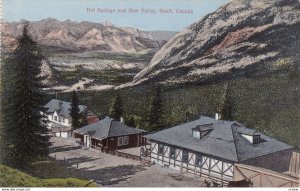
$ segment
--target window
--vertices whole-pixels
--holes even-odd
[[[193,137],[196,138],[200,139],[200,132],[195,130],[193,130]]]
[[[129,143],[129,136],[125,136],[124,139],[124,145],[128,145]]]
[[[122,137],[118,137],[118,146],[122,146],[123,144],[124,138]]]
[[[162,144],[158,144],[158,154],[163,155],[164,151],[164,145]]]
[[[260,143],[260,136],[258,134],[257,136],[253,136],[253,144],[257,144]]]
[[[213,132],[214,127],[213,129],[213,124],[203,124],[205,125],[200,125],[195,127],[195,128],[192,129],[192,135],[194,138],[201,139],[211,132],[212,130]]]
[[[58,117],[56,116],[54,116],[54,120],[57,121],[58,121]]]
[[[182,162],[184,163],[188,163],[188,157],[189,153],[187,151],[183,150],[182,157]]]
[[[176,149],[171,147],[170,148],[170,156],[168,156],[172,159],[175,159],[176,155],[175,157],[176,153]]]
[[[196,155],[195,166],[199,166],[198,167],[202,165],[203,161],[203,159],[202,155],[198,154]]]
[[[129,143],[129,136],[126,136],[122,137],[118,137],[118,146],[128,145]]]

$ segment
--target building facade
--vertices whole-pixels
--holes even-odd
[[[114,150],[142,146],[146,144],[146,138],[143,137],[147,132],[143,130],[135,128],[129,127],[122,123],[111,118],[107,117],[97,122],[75,130],[74,133],[74,137],[80,141],[82,145],[86,146],[88,148],[95,148],[103,150],[113,151]]]
[[[55,99],[53,99],[47,103],[44,107],[46,111],[43,114],[47,116],[48,121],[47,122],[47,128],[52,132],[53,136],[55,136],[65,138],[70,137],[72,134],[72,119],[70,115],[71,103]],[[79,114],[87,117],[87,120],[88,124],[94,123],[98,121],[99,121],[99,119],[97,115],[96,115],[84,105],[79,105]]]
[[[218,120],[208,117],[202,116],[197,120],[145,136],[150,142],[150,161],[179,171],[183,173],[187,172],[192,173],[196,176],[203,176],[220,181],[230,181],[234,180],[235,173],[234,166],[237,162],[261,167],[275,171],[284,171],[284,169],[288,169],[290,156],[292,152],[293,148],[286,144],[248,128],[236,122]],[[270,165],[271,163],[275,164],[273,159],[276,155],[276,160],[281,161],[275,165]]]
[[[155,163],[180,171],[182,174],[187,172],[192,173],[198,176],[215,177],[230,181],[233,180],[234,172],[234,162],[230,161],[220,158],[201,153],[192,150],[181,148],[176,146],[154,141],[151,141],[151,149],[150,160]]]

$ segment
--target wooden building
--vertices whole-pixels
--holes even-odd
[[[104,118],[104,119],[76,130],[74,130],[74,137],[81,140],[79,141],[88,148],[91,147],[111,151],[118,149],[121,149],[142,146],[146,144],[146,140],[143,135],[146,135],[146,131],[139,129],[130,127],[120,122],[108,117]]]
[[[64,138],[72,137],[72,131],[73,131],[71,127],[64,126],[55,124],[55,125],[52,126],[51,132],[53,137],[57,137]]]
[[[66,138],[73,133],[69,133],[72,129],[72,119],[70,115],[71,103],[55,99],[53,99],[50,101],[44,106],[45,110],[44,115],[46,115],[48,120],[47,123],[47,128],[54,134],[52,135],[58,136],[58,132],[61,135],[63,135],[59,137]],[[83,105],[79,105],[79,112],[81,116],[86,116],[88,124],[91,124],[96,122],[100,120],[99,119],[98,116],[91,111],[88,107]]]
[[[160,164],[167,167],[179,170],[183,173],[188,172],[192,173],[197,176],[204,176],[223,181],[230,181],[234,180],[234,168],[235,164],[240,163],[248,164],[258,166],[280,172],[284,172],[288,170],[290,157],[293,147],[248,128],[236,122],[218,120],[208,117],[202,116],[197,120],[190,122],[151,134],[145,136],[149,140],[151,145],[150,150],[150,160],[154,163]]]

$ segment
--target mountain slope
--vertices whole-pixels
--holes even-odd
[[[101,23],[94,23],[85,21],[81,22],[77,22],[68,20],[64,21],[59,21],[55,19],[49,18],[39,21],[35,21],[29,22],[29,30],[38,43],[44,46],[65,50],[78,51],[98,51],[121,52],[134,52],[132,53],[153,49],[157,51],[174,33],[174,32],[163,31],[153,32],[142,31],[138,29],[127,27],[119,27],[114,25],[108,21]],[[14,47],[15,45],[17,36],[21,34],[22,24],[26,21],[21,21],[19,22],[11,22],[13,23],[4,22],[2,33],[3,44],[7,47]],[[157,33],[161,37],[157,38]]]
[[[148,66],[136,75],[130,86],[145,83],[159,82],[168,83],[207,82],[207,81],[225,79],[247,74],[255,75],[264,74],[277,71],[287,67],[298,67],[300,59],[299,53],[300,45],[300,4],[298,0],[235,0],[221,7],[216,11],[206,16],[175,36],[156,53]]]

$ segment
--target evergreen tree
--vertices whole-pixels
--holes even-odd
[[[80,127],[82,127],[88,125],[88,119],[87,121],[88,116],[88,112],[86,111],[83,113],[82,114],[80,118]]]
[[[148,130],[151,131],[157,131],[161,130],[164,126],[164,102],[162,94],[162,91],[160,86],[157,86],[155,90],[155,95],[152,99],[152,103],[148,117]]]
[[[116,120],[120,120],[124,113],[123,107],[120,95],[118,93],[114,99],[113,99],[109,114],[110,117],[116,119]]]
[[[223,104],[221,108],[221,117],[223,120],[227,120],[231,121],[233,120],[232,113],[232,103],[230,95],[230,87],[228,83],[226,86],[224,98]]]
[[[136,127],[135,120],[133,115],[131,115],[127,123],[126,122],[127,126],[132,127]]]
[[[49,136],[47,136],[46,119],[41,113],[45,109],[43,108],[44,96],[42,89],[40,74],[43,57],[41,51],[36,43],[32,39],[28,33],[27,26],[25,24],[21,37],[18,38],[18,46],[9,56],[5,61],[1,72],[2,82],[2,90],[1,123],[1,135],[2,153],[1,151],[2,162],[8,165],[19,169],[26,168],[32,161],[48,155],[49,140]]]
[[[75,90],[73,90],[71,100],[71,102],[70,115],[72,119],[72,128],[75,129],[80,128],[80,115],[79,111],[80,113],[79,104],[79,99]]]

